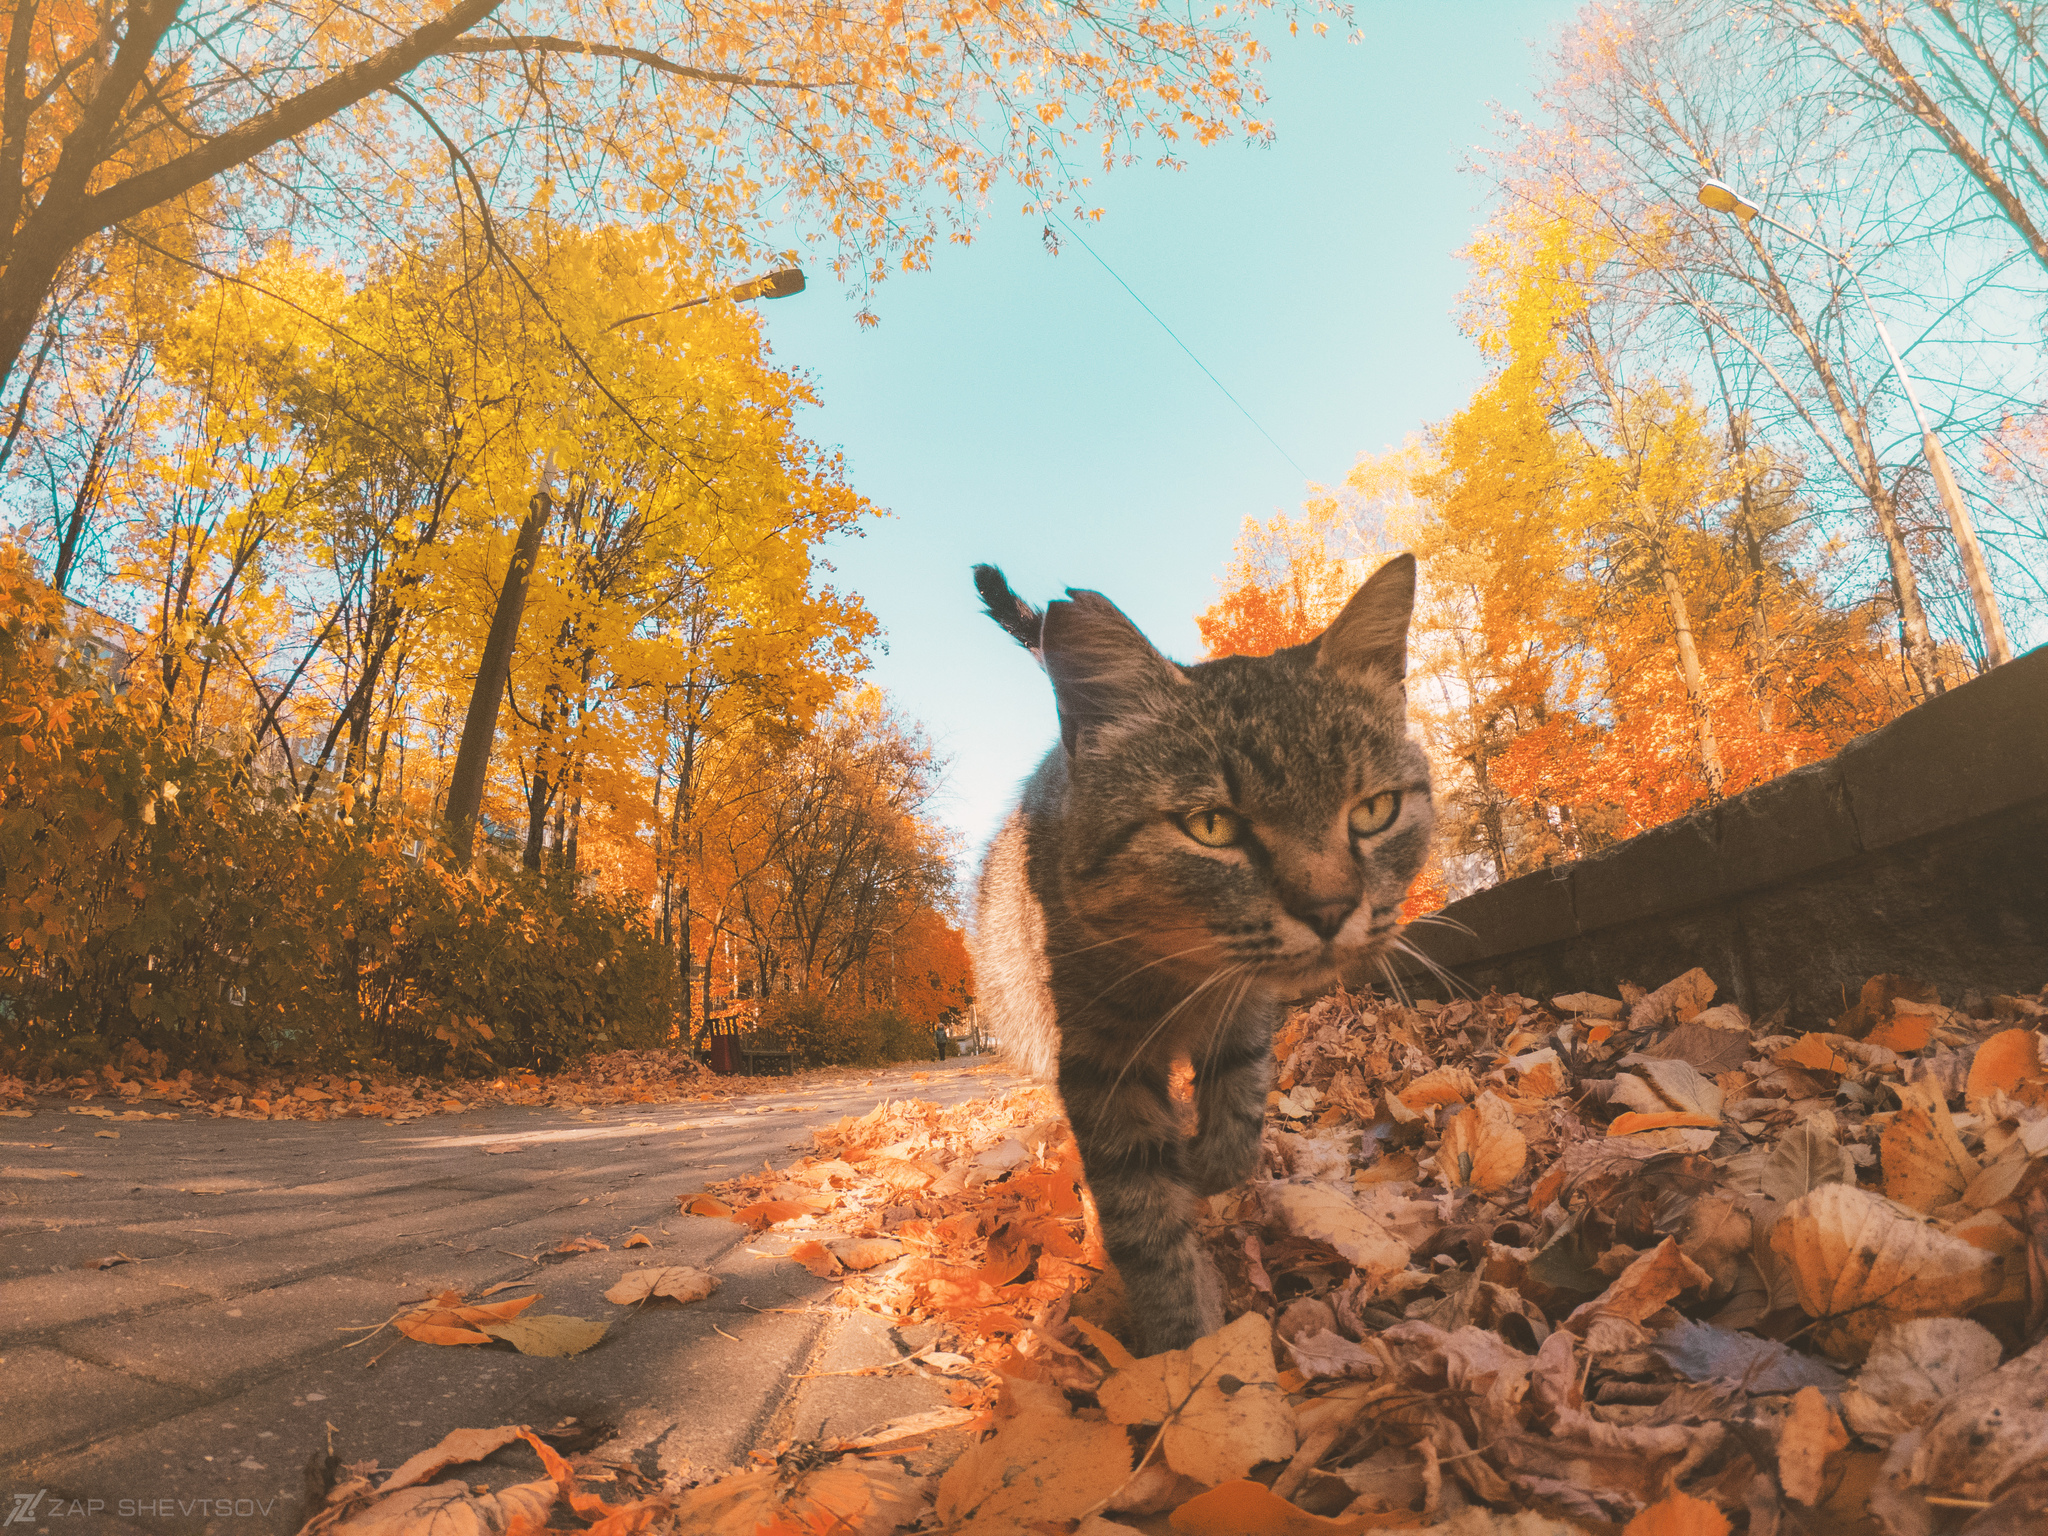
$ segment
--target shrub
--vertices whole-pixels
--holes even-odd
[[[511,1067],[554,1068],[588,1051],[661,1044],[672,1034],[672,964],[629,900],[586,895],[537,875],[455,870],[438,861],[431,829],[353,826],[337,807],[303,808],[288,789],[255,786],[231,756],[183,745],[153,725],[154,706],[131,703],[69,667],[51,602],[0,565],[0,946],[0,1071],[77,1070],[111,1058],[129,1039],[181,1066],[227,1071],[286,1066],[480,1073]]]
[[[826,994],[796,993],[771,998],[761,1007],[757,1027],[759,1035],[783,1042],[803,1064],[875,1066],[935,1056],[934,1028],[893,1009],[868,1006]]]

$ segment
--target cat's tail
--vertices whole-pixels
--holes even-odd
[[[1041,655],[1042,611],[1025,602],[1014,593],[1000,569],[992,565],[979,564],[973,567],[974,582],[989,616],[1002,628],[1037,657]]]

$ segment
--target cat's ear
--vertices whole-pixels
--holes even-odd
[[[1405,676],[1407,635],[1415,594],[1416,564],[1413,554],[1403,553],[1392,558],[1361,585],[1316,643],[1316,667],[1359,682],[1399,687]]]
[[[1041,629],[1042,661],[1052,681],[1058,707],[1062,741],[1069,755],[1075,752],[1083,731],[1149,712],[1174,690],[1187,684],[1185,674],[1152,646],[1131,620],[1098,592],[1069,589],[1067,600],[1047,604]]]

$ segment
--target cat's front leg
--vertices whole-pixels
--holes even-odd
[[[1186,1347],[1223,1323],[1220,1288],[1207,1283],[1193,1228],[1198,1198],[1187,1169],[1188,1145],[1171,1102],[1164,1074],[1139,1065],[1109,1072],[1093,1061],[1069,1055],[1061,1060],[1059,1086],[1101,1221],[1104,1243],[1123,1281],[1129,1314],[1140,1334],[1145,1355]]]
[[[1198,1129],[1188,1148],[1189,1178],[1194,1189],[1204,1197],[1233,1188],[1248,1178],[1258,1166],[1267,1099],[1276,1071],[1269,1042],[1262,1036],[1255,1041],[1245,1042],[1206,1062],[1194,1062]]]

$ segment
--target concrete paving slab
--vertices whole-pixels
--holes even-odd
[[[49,1113],[9,1126],[7,1201],[0,1211],[0,1495],[41,1492],[67,1510],[31,1530],[243,1536],[295,1531],[304,1518],[303,1467],[317,1453],[393,1465],[455,1428],[572,1419],[616,1428],[615,1452],[650,1477],[691,1475],[733,1464],[805,1408],[850,1433],[856,1402],[871,1425],[899,1415],[898,1383],[862,1378],[844,1403],[795,1380],[820,1359],[869,1362],[880,1347],[870,1329],[841,1346],[842,1316],[818,1305],[831,1288],[780,1257],[792,1238],[677,1213],[676,1196],[808,1149],[811,1127],[906,1096],[954,1104],[1013,1083],[958,1064],[825,1080],[729,1103],[599,1109],[486,1109],[392,1126],[362,1119],[291,1125],[226,1120],[122,1122],[120,1140],[91,1137],[92,1120]],[[373,1345],[346,1351],[344,1327],[375,1323],[449,1285],[466,1293],[521,1277],[546,1295],[538,1309],[610,1321],[602,1343],[572,1359],[526,1358],[502,1346],[436,1347],[382,1334]],[[614,1308],[601,1293],[638,1263],[692,1263],[721,1275],[722,1289],[692,1307]],[[537,1474],[531,1452],[511,1450],[463,1475],[498,1487]],[[548,1259],[540,1251],[588,1231],[611,1248]],[[138,1261],[102,1271],[76,1266],[117,1251]],[[637,1226],[654,1246],[620,1246]],[[911,1383],[923,1407],[932,1384]]]

